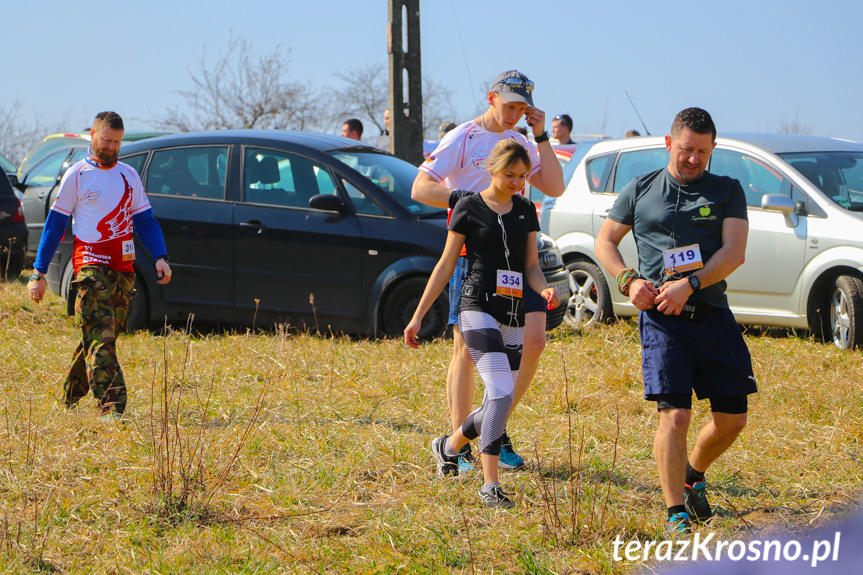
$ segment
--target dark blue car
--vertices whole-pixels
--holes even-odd
[[[412,314],[446,241],[446,212],[411,201],[410,190],[418,169],[406,162],[356,141],[323,134],[269,130],[243,130],[177,134],[122,145],[120,159],[140,172],[155,215],[163,228],[174,277],[170,285],[159,285],[143,244],[137,244],[137,295],[130,318],[130,330],[165,320],[183,326],[191,313],[201,323],[271,327],[276,323],[324,333],[347,333],[362,336],[400,336]],[[71,243],[63,243],[48,272],[49,286],[72,304],[68,286],[72,278]],[[421,335],[428,339],[445,333],[448,305],[444,293],[427,314]]]

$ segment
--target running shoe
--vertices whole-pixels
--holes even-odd
[[[679,512],[669,517],[665,527],[666,533],[676,535],[691,534],[691,523],[689,514],[686,512]]]
[[[437,478],[443,478],[448,475],[458,476],[458,456],[451,457],[447,456],[444,450],[445,442],[448,441],[448,435],[433,439],[431,443],[431,449],[435,459]]]
[[[114,411],[110,411],[100,416],[98,419],[101,422],[123,422],[123,415]]]
[[[458,458],[458,475],[468,475],[476,471],[475,462],[470,444],[468,443],[459,451]]]
[[[706,481],[695,482],[692,486],[685,485],[684,492],[684,503],[688,514],[698,523],[705,523],[713,516],[712,511],[707,499],[706,492]]]
[[[485,507],[492,508],[503,508],[508,509],[513,508],[515,504],[498,484],[487,491],[479,490],[479,496]]]
[[[503,469],[516,470],[523,468],[525,464],[523,458],[514,451],[511,440],[506,431],[505,430],[502,439],[501,450],[499,458],[498,467]]]

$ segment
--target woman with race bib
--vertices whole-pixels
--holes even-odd
[[[483,404],[469,415],[453,435],[435,438],[431,445],[440,478],[457,470],[459,449],[482,434],[481,450],[484,484],[478,494],[487,507],[512,507],[514,503],[498,484],[498,463],[502,436],[513,399],[514,386],[520,363],[524,323],[523,291],[526,283],[545,298],[549,309],[559,306],[559,297],[554,289],[548,287],[538,261],[536,236],[539,226],[535,208],[528,198],[518,195],[532,166],[527,150],[514,139],[499,141],[489,157],[490,186],[479,193],[455,190],[450,201],[454,205],[444,251],[431,276],[413,317],[404,332],[406,344],[419,347],[416,337],[423,317],[452,276],[462,245],[466,246],[468,265],[459,314],[463,336],[475,366],[485,386]]]

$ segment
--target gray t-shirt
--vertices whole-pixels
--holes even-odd
[[[722,225],[725,218],[748,219],[745,195],[738,180],[705,172],[699,179],[681,186],[666,167],[635,179],[624,187],[607,217],[614,221],[632,227],[639,256],[639,275],[656,284],[665,278],[662,251],[698,243],[704,264],[722,247]],[[690,302],[709,304],[713,306],[727,308],[726,284],[724,280],[700,290],[690,297]]]

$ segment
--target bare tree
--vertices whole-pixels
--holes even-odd
[[[340,126],[343,121],[350,117],[357,117],[367,126],[375,126],[378,132],[384,130],[383,115],[388,106],[389,92],[389,80],[386,66],[382,64],[371,64],[335,75],[344,85],[341,89],[331,92],[332,105],[328,120],[332,126]],[[452,104],[454,92],[427,77],[423,77],[423,132],[427,139],[436,139],[440,122],[455,119]]]
[[[0,105],[0,155],[2,155],[18,166],[29,150],[38,143],[45,134],[45,130],[39,125],[29,125],[20,118],[21,101],[16,99],[12,104],[7,107]]]
[[[812,133],[813,128],[813,124],[802,124],[799,119],[799,110],[795,110],[795,115],[792,121],[783,117],[778,121],[777,130],[780,134],[781,133],[808,135]]]
[[[298,81],[288,75],[290,50],[283,53],[278,45],[271,54],[258,56],[254,54],[252,46],[244,39],[231,36],[225,54],[220,53],[212,67],[207,64],[206,53],[200,58],[198,72],[189,72],[195,88],[178,92],[184,99],[190,112],[186,113],[176,108],[167,110],[164,117],[156,120],[158,126],[164,129],[184,131],[245,128],[320,129],[318,96],[309,85]]]
[[[329,90],[331,105],[326,119],[329,125],[336,128],[340,127],[345,120],[352,117],[360,119],[367,128],[373,124],[380,133],[384,128],[383,119],[384,110],[388,107],[388,80],[384,65],[366,65],[346,72],[336,74],[336,78],[340,80],[344,86],[341,90]],[[368,135],[372,134],[371,130],[365,129],[363,134]]]

